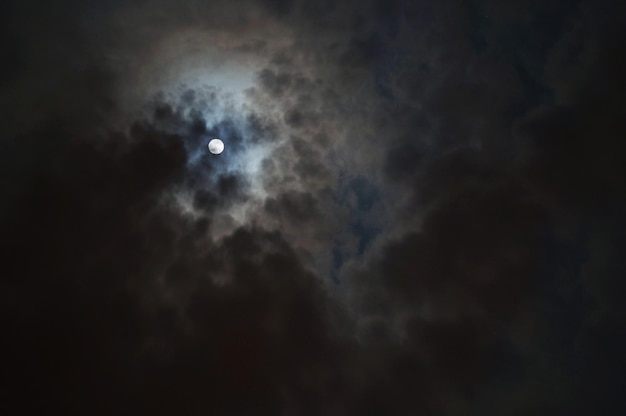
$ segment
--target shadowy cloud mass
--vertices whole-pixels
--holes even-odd
[[[623,414],[626,336],[623,307],[626,189],[625,107],[623,8],[611,1],[497,2],[489,0],[318,2],[299,0],[192,1],[88,2],[65,0],[53,4],[10,1],[0,6],[0,42],[5,64],[0,70],[0,278],[4,413],[123,414],[172,415],[482,415]],[[226,147],[221,156],[211,155],[205,147],[211,137],[221,137]]]

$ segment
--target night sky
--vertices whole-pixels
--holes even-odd
[[[626,143],[626,7],[609,0],[362,0],[213,0],[32,0],[7,0],[0,5],[0,382],[0,414],[287,416],[461,416],[626,415]],[[210,154],[206,144],[217,136],[226,144],[223,154]]]

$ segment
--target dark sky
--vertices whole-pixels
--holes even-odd
[[[266,0],[6,1],[0,7],[0,268],[2,414],[299,416],[626,415],[626,271],[624,266],[626,194],[626,30],[622,20],[626,10],[615,1],[377,0]],[[222,155],[209,154],[206,145],[215,136],[226,143]]]

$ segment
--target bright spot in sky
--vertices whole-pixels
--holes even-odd
[[[214,138],[216,139],[213,139],[209,142],[208,147],[209,151],[213,154],[220,154],[223,152],[224,148],[224,144],[220,139]]]

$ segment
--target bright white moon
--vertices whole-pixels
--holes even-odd
[[[213,154],[220,154],[223,152],[224,148],[224,143],[219,139],[213,139],[209,141],[208,147],[209,151]]]

